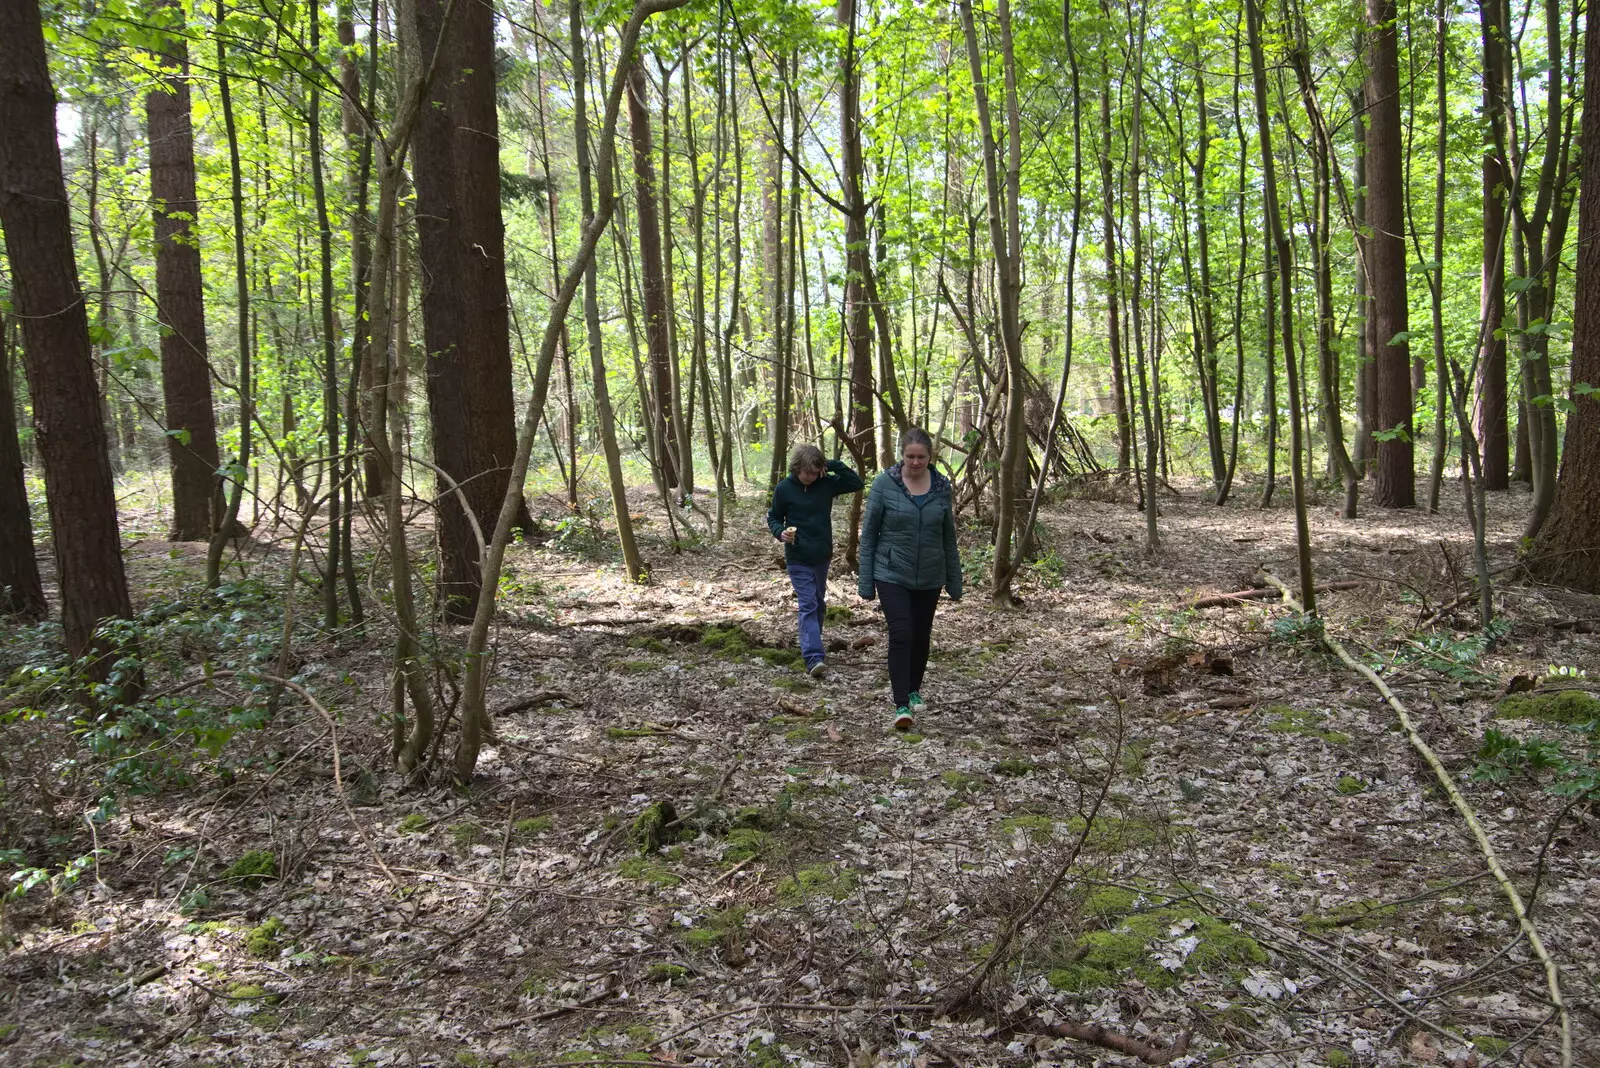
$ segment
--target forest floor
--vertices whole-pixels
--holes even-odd
[[[933,708],[909,734],[890,730],[882,620],[843,574],[831,586],[829,677],[814,684],[793,663],[792,595],[752,499],[738,505],[726,542],[673,552],[659,510],[640,498],[651,585],[628,585],[596,529],[572,521],[513,549],[491,678],[497,730],[470,788],[412,787],[388,769],[384,627],[298,644],[294,670],[338,716],[339,792],[328,723],[288,700],[270,724],[232,734],[214,763],[86,821],[94,801],[68,790],[71,750],[24,716],[0,724],[7,842],[60,859],[100,851],[78,879],[46,882],[6,906],[0,976],[0,1062],[10,1065],[1037,1065],[1141,1064],[1343,1065],[1560,1063],[1546,980],[1472,837],[1374,689],[1321,648],[1287,609],[1265,600],[1194,609],[1195,598],[1245,589],[1260,566],[1294,583],[1293,514],[1246,499],[1214,509],[1191,487],[1163,501],[1161,553],[1146,556],[1142,516],[1104,485],[1046,508],[1042,559],[1022,576],[1020,607],[994,609],[972,576],[961,604],[941,603],[926,691]],[[1600,602],[1501,573],[1495,597],[1510,630],[1486,649],[1469,602],[1424,631],[1418,624],[1469,587],[1473,565],[1457,491],[1439,515],[1376,512],[1341,521],[1331,497],[1313,506],[1317,578],[1354,585],[1321,596],[1326,629],[1385,675],[1469,799],[1560,969],[1578,1064],[1600,1065],[1600,821],[1547,790],[1552,774],[1472,780],[1486,730],[1553,741],[1583,760],[1571,729],[1495,715],[1510,680],[1572,665],[1599,673]],[[193,578],[204,549],[148,540],[129,549],[134,582],[144,594]],[[1511,565],[1527,498],[1499,494],[1490,503],[1493,566]],[[968,1007],[938,1011],[1010,929],[1012,949]],[[970,564],[986,551],[977,529],[961,535]],[[25,640],[13,633],[3,651],[12,671]]]

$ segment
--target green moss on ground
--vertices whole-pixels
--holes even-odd
[[[1582,725],[1600,718],[1600,699],[1576,688],[1550,691],[1536,691],[1509,695],[1500,701],[1496,712],[1497,718],[1530,720],[1567,725]]]
[[[520,836],[531,836],[549,831],[553,824],[553,817],[549,815],[517,819],[513,825],[513,832]]]
[[[224,877],[230,881],[252,887],[258,886],[275,877],[276,873],[275,855],[269,850],[252,850],[237,859],[224,873]]]
[[[428,819],[420,813],[412,813],[404,817],[398,822],[396,829],[401,833],[414,833],[421,832],[428,823]]]
[[[807,900],[821,897],[833,900],[841,900],[849,896],[859,883],[859,878],[854,872],[831,863],[801,869],[793,875],[780,881],[775,890],[777,901],[783,905],[793,907]]]
[[[673,887],[682,883],[684,879],[664,864],[643,857],[630,857],[620,863],[618,870],[623,877],[637,880],[658,887]]]
[[[1345,774],[1338,779],[1335,788],[1340,795],[1351,796],[1365,792],[1366,784],[1357,777]]]
[[[1352,741],[1351,736],[1345,733],[1325,728],[1326,714],[1315,710],[1305,709],[1296,709],[1286,705],[1272,705],[1265,710],[1266,728],[1274,732],[1295,734],[1319,739],[1330,744],[1343,745]]]
[[[1050,972],[1047,977],[1052,986],[1070,993],[1118,985],[1126,977],[1136,978],[1155,990],[1175,986],[1185,977],[1217,968],[1265,963],[1269,956],[1255,939],[1216,918],[1184,905],[1124,916],[1115,928],[1086,933],[1072,946],[1073,961]],[[1198,941],[1181,963],[1169,968],[1156,960],[1156,947],[1188,936]]]
[[[265,922],[246,933],[245,942],[248,952],[253,956],[266,958],[276,956],[280,948],[279,936],[286,931],[283,923],[278,917],[269,917]]]

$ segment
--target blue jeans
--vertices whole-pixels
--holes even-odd
[[[798,600],[798,625],[800,649],[808,669],[825,658],[822,640],[822,623],[825,611],[826,585],[829,561],[814,565],[791,563],[786,567]]]

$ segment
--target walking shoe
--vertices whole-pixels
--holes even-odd
[[[828,671],[825,661],[819,660],[808,667],[807,673],[811,678],[820,680],[826,676]]]
[[[918,691],[912,691],[909,696],[907,707],[912,715],[920,715],[926,713],[928,706]]]
[[[909,731],[914,725],[915,721],[908,707],[903,705],[897,707],[893,722],[894,729],[900,731]]]

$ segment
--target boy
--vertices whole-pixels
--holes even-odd
[[[865,483],[858,473],[840,460],[825,461],[822,452],[812,444],[796,447],[789,462],[789,475],[775,487],[766,522],[773,536],[785,544],[785,564],[798,600],[799,643],[809,677],[822,678],[826,672],[822,634],[827,575],[833,549],[831,513],[834,498],[861,490]]]

